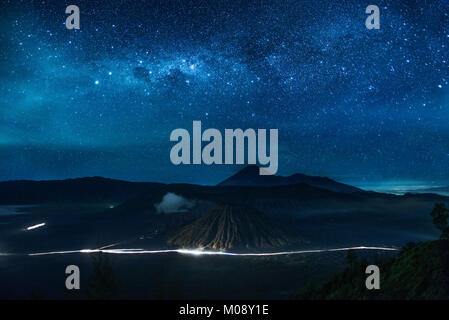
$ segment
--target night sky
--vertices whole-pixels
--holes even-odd
[[[177,128],[192,130],[192,120],[201,120],[203,128],[216,128],[223,132],[225,128],[279,128],[279,174],[286,175],[296,172],[327,176],[363,187],[444,185],[449,183],[449,1],[360,1],[301,1],[297,0],[243,1],[167,1],[14,1],[2,1],[0,11],[0,180],[19,179],[50,179],[89,176],[101,176],[138,181],[182,182],[214,184],[236,171],[237,166],[174,166],[170,161],[169,152],[174,143],[169,141],[171,131]],[[79,6],[81,13],[81,30],[67,30],[65,8],[71,4]],[[367,30],[365,9],[370,3],[380,7],[380,30]]]

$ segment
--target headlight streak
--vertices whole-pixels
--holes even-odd
[[[108,245],[98,248],[98,250],[101,250],[116,246],[122,243],[123,242],[118,242],[116,243],[115,243]]]
[[[155,254],[174,253],[197,256],[206,255],[236,256],[250,256],[254,257],[261,256],[278,256],[283,255],[306,254],[314,253],[335,252],[353,250],[368,250],[391,251],[397,251],[400,249],[388,247],[375,247],[359,246],[357,247],[351,247],[328,249],[301,250],[295,251],[268,252],[266,253],[237,253],[221,251],[210,251],[194,249],[178,249],[156,250],[132,249],[88,249],[65,251],[54,251],[28,254],[28,256],[38,256],[62,254],[85,253],[100,253],[98,252],[113,254]]]
[[[46,223],[41,223],[39,224],[33,225],[26,228],[27,231],[42,227],[46,225]]]

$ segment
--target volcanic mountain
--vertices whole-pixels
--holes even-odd
[[[187,248],[235,249],[252,248],[264,249],[283,246],[287,243],[287,239],[279,227],[274,226],[263,214],[256,210],[246,206],[225,204],[218,206],[192,223],[186,226],[168,240],[169,244]]]
[[[329,190],[331,191],[345,193],[350,193],[362,191],[361,189],[335,181],[326,177],[309,176],[302,174],[294,174],[289,176],[261,175],[259,173],[259,167],[255,165],[251,165],[244,168],[232,176],[218,184],[220,186],[274,186],[300,184],[307,184],[311,186]]]

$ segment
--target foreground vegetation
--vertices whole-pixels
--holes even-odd
[[[439,240],[406,245],[396,257],[372,262],[380,268],[380,290],[366,290],[365,281],[366,277],[365,270],[369,263],[364,259],[358,259],[353,252],[348,252],[347,261],[347,267],[322,285],[316,285],[311,283],[301,288],[293,297],[300,299],[431,299],[449,299],[449,231],[447,223],[449,212],[443,204],[436,204],[431,214],[435,226],[442,232]]]

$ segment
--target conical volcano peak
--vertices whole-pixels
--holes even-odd
[[[286,238],[281,230],[273,225],[264,215],[255,209],[242,205],[223,204],[218,206],[191,224],[188,225],[175,235],[169,239],[169,244],[175,245],[185,248],[237,249],[246,248],[270,248],[282,246],[287,243]]]

